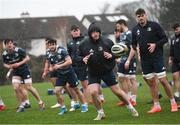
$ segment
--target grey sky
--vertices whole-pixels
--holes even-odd
[[[46,16],[52,16],[69,15],[73,15],[79,18],[80,19],[82,18],[83,14],[89,14],[100,13],[100,9],[102,9],[105,2],[106,3],[110,3],[110,8],[109,12],[113,11],[111,9],[115,7],[117,4],[122,3],[136,1],[138,0],[0,0],[0,18],[15,18],[20,17],[20,13],[28,11],[29,12],[31,17]]]

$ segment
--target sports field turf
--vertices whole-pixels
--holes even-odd
[[[53,88],[51,84],[49,83],[33,84],[38,90],[42,98],[46,104],[46,110],[40,111],[37,103],[30,93],[29,93],[31,104],[31,108],[25,110],[25,112],[20,113],[16,113],[16,109],[18,105],[14,93],[14,91],[11,85],[5,86],[0,86],[0,95],[3,99],[8,108],[8,109],[4,111],[0,111],[0,124],[180,124],[180,111],[173,113],[170,112],[170,104],[168,99],[161,87],[161,92],[163,93],[163,97],[160,102],[161,102],[162,110],[164,110],[160,113],[154,114],[147,114],[147,111],[153,106],[145,103],[151,99],[148,87],[143,80],[141,76],[138,76],[138,81],[144,84],[140,87],[139,87],[137,100],[138,104],[136,108],[138,111],[140,116],[137,118],[132,117],[129,111],[124,107],[117,107],[116,104],[118,102],[118,98],[113,95],[108,88],[104,88],[103,91],[106,101],[103,105],[104,111],[105,109],[106,119],[99,121],[93,121],[97,114],[95,107],[89,104],[89,111],[86,113],[82,113],[78,110],[74,112],[67,112],[65,115],[61,116],[58,115],[59,109],[53,109],[49,108],[56,103],[56,99],[54,95],[47,95],[47,88]],[[66,104],[69,110],[70,106],[70,102],[68,96],[64,94]]]

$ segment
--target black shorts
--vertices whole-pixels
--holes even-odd
[[[136,71],[136,64],[137,66],[136,60],[137,59],[133,58],[130,63],[129,68],[127,71],[124,66],[127,59],[123,60],[123,58],[117,66],[118,66],[118,73],[121,73],[125,75],[135,75]]]
[[[97,75],[89,74],[88,72],[88,78],[89,84],[92,84],[97,83],[101,84],[101,80],[103,80],[107,86],[112,86],[117,84],[117,81],[115,75],[113,71],[111,71],[106,73],[105,73],[101,75]]]
[[[180,71],[180,62],[176,61],[178,60],[173,60],[172,67],[172,73],[174,73]]]
[[[74,70],[65,74],[59,75],[57,80],[56,81],[56,85],[54,86],[65,86],[67,82],[68,84],[69,82],[70,87],[77,87],[79,83],[78,82],[77,76],[76,75],[74,71]]]
[[[57,70],[53,70],[55,71],[49,72],[49,77],[52,78],[57,78],[58,76]]]
[[[88,78],[87,73],[87,67],[85,66],[80,67],[74,66],[73,67],[75,72],[77,76],[78,80],[83,81],[83,80],[87,80],[87,76]]]
[[[158,57],[160,58],[150,58],[145,60],[141,60],[141,64],[143,73],[144,75],[152,73],[160,73],[166,71],[165,65],[164,62],[163,57]]]
[[[27,67],[23,68],[19,69],[21,70],[15,70],[17,69],[13,70],[12,76],[17,76],[21,77],[22,81],[26,79],[27,79],[31,78],[31,74],[29,68]]]

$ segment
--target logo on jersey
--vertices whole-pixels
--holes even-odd
[[[165,70],[167,68],[163,67],[162,66],[162,70]]]
[[[147,31],[152,31],[152,29],[153,28],[149,27],[148,26]]]
[[[15,53],[15,57],[18,57],[19,54],[17,53]]]
[[[94,50],[92,49],[90,49],[89,53],[92,54],[94,53]]]
[[[138,29],[136,33],[138,35],[140,35],[140,30]]]
[[[103,51],[103,47],[99,46],[101,47],[98,47],[98,51]]]
[[[70,45],[73,45],[73,42],[70,42]]]
[[[176,41],[177,43],[179,40],[179,38],[177,38]]]
[[[79,45],[80,43],[78,40],[76,44]]]

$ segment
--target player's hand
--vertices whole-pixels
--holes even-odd
[[[21,65],[19,63],[15,63],[10,66],[13,68],[17,68]]]
[[[49,70],[50,72],[54,71],[53,67],[51,66],[50,65]]]
[[[105,58],[108,59],[112,58],[112,54],[108,52],[103,51],[105,52],[103,52]]]
[[[129,68],[130,61],[127,60],[124,65],[124,67],[127,71]]]
[[[120,63],[121,59],[122,58],[119,58],[115,59],[115,60],[117,64]]]
[[[42,77],[44,80],[47,75],[47,72],[43,72]]]
[[[148,49],[150,53],[153,53],[156,47],[156,44],[154,43],[148,43],[148,47],[149,45]]]
[[[57,69],[61,68],[61,65],[55,64],[53,67],[53,69],[57,70]]]
[[[89,59],[92,54],[90,52],[90,54],[84,57],[83,60],[84,63],[87,64]]]

